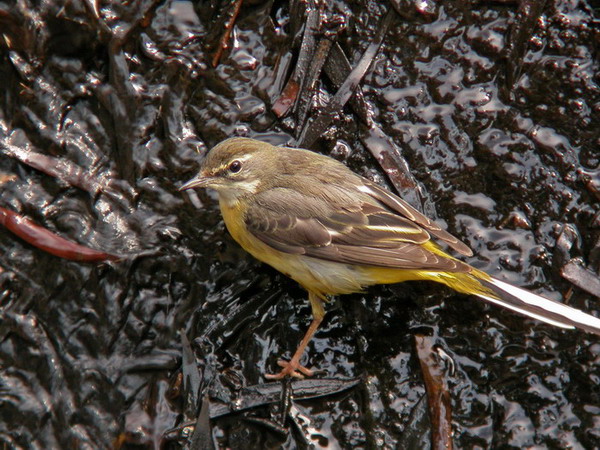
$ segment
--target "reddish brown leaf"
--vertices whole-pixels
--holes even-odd
[[[88,262],[96,262],[108,260],[118,260],[117,256],[89,248],[78,244],[59,236],[56,234],[26,218],[7,209],[0,207],[0,223],[19,237],[30,244],[53,255],[70,260]]]
[[[284,116],[295,102],[299,92],[299,85],[294,79],[290,79],[283,90],[281,95],[273,105],[272,109],[275,114],[280,118]]]

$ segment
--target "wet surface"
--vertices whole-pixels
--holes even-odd
[[[180,1],[107,3],[42,1],[0,5],[0,205],[73,242],[121,258],[117,261],[83,262],[65,260],[33,246],[3,227],[0,233],[0,440],[5,447],[65,448],[154,446],[165,440],[164,433],[202,415],[176,387],[182,372],[182,329],[189,340],[199,369],[201,394],[233,403],[243,387],[265,383],[262,373],[274,371],[278,357],[291,354],[311,319],[305,293],[296,284],[245,254],[224,230],[213,194],[176,191],[192,175],[207,148],[231,135],[255,136],[276,144],[295,143],[297,124],[272,112],[299,54],[291,32],[302,30],[286,2],[245,2],[233,22],[234,6],[197,4]],[[473,248],[475,255],[469,262],[495,276],[599,315],[600,300],[561,277],[576,265],[596,281],[600,262],[600,101],[598,11],[592,3],[555,1],[541,3],[468,2],[334,2],[324,12],[343,21],[334,27],[338,42],[353,68],[377,34],[379,24],[392,3],[405,13],[395,18],[361,85],[372,121],[397,145],[419,184],[420,193],[403,192]],[[427,441],[429,430],[420,420],[425,389],[414,344],[416,333],[431,336],[439,349],[453,360],[454,370],[446,373],[456,448],[519,446],[594,448],[600,441],[600,344],[596,336],[551,328],[428,283],[373,287],[368,293],[333,299],[324,324],[309,347],[305,365],[322,369],[328,378],[363,379],[358,388],[292,404],[288,433],[277,428],[278,405],[262,406],[210,421],[213,441],[232,448],[394,446]],[[392,183],[370,152],[375,136],[347,105],[312,148],[342,160],[356,171],[390,187]],[[236,24],[216,68],[212,65],[227,22]],[[336,93],[327,77],[321,75],[316,85],[323,100]],[[323,102],[310,103],[308,117],[317,117]],[[570,238],[561,246],[561,234],[567,224]],[[180,446],[180,436],[167,443],[172,449]]]

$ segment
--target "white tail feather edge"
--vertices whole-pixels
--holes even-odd
[[[522,314],[561,328],[572,329],[576,327],[567,322],[572,322],[596,329],[600,332],[600,319],[577,309],[543,297],[521,288],[512,285],[494,278],[488,281],[499,289],[521,300],[523,303],[549,311],[551,313],[565,317],[567,324],[552,318],[549,318],[500,299],[482,295],[477,295],[485,300],[502,306]]]

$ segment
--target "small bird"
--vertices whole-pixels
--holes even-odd
[[[329,296],[359,292],[369,285],[396,283],[411,280],[429,280],[444,284],[461,293],[468,294],[558,327],[577,328],[600,335],[600,319],[579,310],[545,298],[497,279],[448,254],[443,246],[465,256],[472,256],[472,251],[468,247],[399,197],[365,178],[356,174],[336,160],[308,150],[274,146],[258,140],[247,138],[230,138],[215,146],[206,156],[197,176],[179,189],[212,188],[218,193],[220,209],[226,226],[233,237],[246,251],[296,281],[307,291],[312,310],[313,320],[291,360],[277,362],[283,369],[277,374],[265,376],[271,379],[280,379],[287,376],[312,376],[313,372],[300,364],[301,356],[325,315],[324,304]]]

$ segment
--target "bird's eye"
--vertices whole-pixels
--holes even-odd
[[[228,168],[231,173],[237,173],[241,170],[242,166],[242,164],[239,160],[235,160],[231,162]]]

